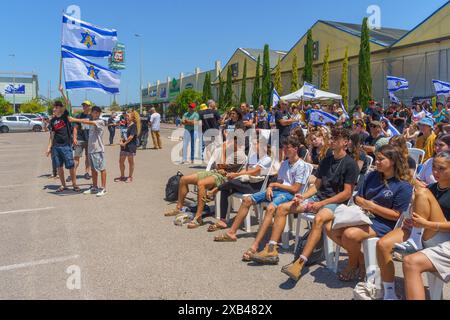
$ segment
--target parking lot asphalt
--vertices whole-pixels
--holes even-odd
[[[301,300],[315,299],[326,300],[352,300],[352,290],[356,283],[343,283],[323,265],[314,266],[296,285],[280,272],[281,266],[292,261],[293,250],[282,252],[280,266],[257,266],[241,262],[242,253],[251,245],[254,234],[241,233],[238,243],[220,244],[213,242],[214,234],[208,234],[205,227],[195,230],[175,226],[172,218],[163,217],[164,211],[174,206],[164,201],[164,190],[167,179],[180,169],[185,175],[199,170],[192,166],[177,166],[170,161],[171,150],[178,143],[170,140],[171,129],[166,128],[162,132],[164,150],[138,151],[134,182],[130,184],[112,182],[119,174],[119,146],[106,147],[106,155],[108,178],[108,196],[101,198],[68,192],[61,195],[54,193],[60,182],[47,178],[51,171],[51,162],[44,154],[48,140],[48,133],[32,133],[0,134],[0,299],[216,299],[261,300],[278,299]],[[400,290],[402,283],[401,264],[396,263]],[[340,270],[347,264],[344,251],[341,256]],[[80,179],[81,188],[88,189],[89,181]],[[445,289],[445,298],[450,299],[450,290],[448,285]],[[83,175],[84,164],[78,172]],[[207,222],[215,220],[208,217]]]

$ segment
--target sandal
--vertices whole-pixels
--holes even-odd
[[[171,217],[179,215],[181,213],[182,213],[179,209],[175,208],[175,209],[169,211],[165,213],[164,214],[165,217]]]
[[[346,271],[345,269],[341,272],[338,275],[339,280],[343,282],[352,282],[359,279],[360,276],[358,268],[353,268],[351,269]]]
[[[133,181],[133,177],[127,177],[129,178],[125,178],[124,182],[127,183],[132,183]]]
[[[204,225],[204,224],[203,220],[193,219],[187,226],[188,229],[196,229]]]
[[[210,233],[215,232],[220,230],[224,230],[228,228],[226,227],[225,227],[219,223],[215,223],[215,224],[209,226],[208,230],[206,231]]]
[[[254,256],[257,252],[251,248],[249,249],[243,254],[242,261],[245,262],[251,262],[252,260],[253,254]]]
[[[209,203],[214,201],[215,199],[215,198],[212,194],[208,193],[205,197],[202,198],[202,201],[205,203]]]
[[[73,191],[77,193],[80,193],[81,191],[81,189],[77,186],[75,187],[73,187]]]
[[[225,233],[219,236],[216,236],[214,239],[215,242],[223,242],[221,243],[228,242],[237,242],[237,239],[234,239],[230,237],[227,233]]]
[[[56,193],[62,193],[68,190],[68,188],[63,186],[60,186],[56,191]]]
[[[114,182],[123,182],[127,179],[124,177],[117,177],[119,178],[116,178],[115,177]]]

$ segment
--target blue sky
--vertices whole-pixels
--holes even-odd
[[[214,60],[221,60],[223,66],[238,47],[262,48],[266,42],[275,50],[289,50],[302,35],[319,19],[356,23],[360,23],[369,5],[375,4],[381,7],[382,26],[406,29],[411,29],[448,1],[446,0],[399,0],[395,1],[379,0],[344,0],[340,1],[330,0],[307,1],[303,0],[231,0],[227,1],[209,0],[167,0],[158,2],[139,0],[118,1],[90,0],[53,1],[49,0],[22,0],[8,2],[0,20],[0,30],[4,30],[0,50],[0,70],[12,70],[13,62],[8,55],[14,53],[16,70],[22,72],[35,72],[39,75],[41,95],[47,96],[48,81],[52,81],[52,97],[57,96],[57,83],[59,76],[59,50],[61,35],[61,13],[70,5],[79,5],[82,19],[100,26],[118,29],[119,40],[127,45],[127,69],[122,72],[121,94],[118,98],[120,103],[139,101],[139,45],[134,33],[143,35],[144,68],[143,77],[145,86],[148,82],[164,81],[167,76],[178,76],[180,72],[192,72],[197,67],[206,70],[214,68]],[[109,104],[111,97],[98,93],[88,92],[87,97],[99,105]],[[84,92],[70,95],[73,102],[76,106],[85,98]]]

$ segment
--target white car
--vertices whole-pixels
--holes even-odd
[[[18,115],[13,115],[9,116],[4,116],[0,118],[0,133],[17,132],[26,132],[28,131],[41,132],[44,126],[42,122],[31,120],[24,116]]]

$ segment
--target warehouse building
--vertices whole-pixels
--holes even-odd
[[[0,72],[0,94],[5,97],[6,100],[12,104],[16,103],[16,106],[20,106],[20,105],[38,97],[39,96],[39,92],[38,75],[31,73],[22,73]]]

